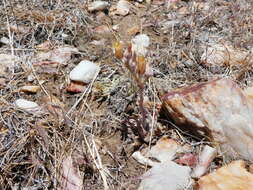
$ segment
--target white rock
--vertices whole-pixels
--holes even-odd
[[[10,40],[8,38],[4,37],[3,36],[0,40],[1,43],[8,45],[10,44]]]
[[[128,14],[130,10],[130,3],[128,1],[124,0],[119,0],[117,4],[117,9],[116,13],[120,15],[124,16]]]
[[[37,111],[40,110],[40,107],[37,103],[23,99],[19,99],[14,102],[15,106],[26,111],[31,112]]]
[[[187,166],[183,166],[179,165],[172,161],[167,161],[155,165],[142,176],[143,178],[138,189],[139,190],[174,190],[183,189],[190,185],[191,180],[190,177],[190,173],[191,169]]]
[[[136,52],[137,55],[140,55],[145,56],[147,52],[147,49],[150,43],[150,41],[149,37],[145,34],[140,34],[136,36],[132,39],[132,51]]]
[[[100,67],[94,63],[87,60],[82,60],[70,73],[70,80],[80,82],[86,83],[90,83],[99,71],[100,69]]]
[[[148,157],[152,157],[155,158],[161,162],[163,162],[169,160],[173,160],[174,157],[177,152],[182,150],[182,148],[177,142],[172,139],[171,139],[166,136],[164,136],[157,141],[156,145],[152,146],[150,150],[147,154]]]
[[[172,190],[183,189],[190,185],[191,180],[190,173],[191,169],[187,166],[182,166],[172,161],[171,161],[174,157],[177,152],[183,151],[183,149],[177,142],[172,139],[167,138],[169,137],[163,136],[149,151],[143,150],[146,156],[144,156],[138,151],[131,156],[140,163],[153,167],[145,173],[142,177],[142,181],[138,189],[139,190],[168,190],[166,189]],[[160,162],[153,161],[148,158],[154,158]]]
[[[100,11],[105,10],[108,6],[109,8],[109,3],[105,1],[95,1],[93,2],[88,6],[88,10],[91,11]]]

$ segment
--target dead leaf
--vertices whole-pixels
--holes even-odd
[[[7,54],[0,54],[0,75],[1,75],[5,76],[7,73],[8,68],[9,70],[13,68],[15,64],[15,63],[19,61],[19,58],[13,55]]]
[[[74,81],[70,82],[70,83],[67,88],[66,91],[70,93],[79,93],[84,92],[84,91],[86,88],[85,84],[79,82],[75,82]]]
[[[59,121],[63,121],[64,117],[64,104],[55,96],[51,95],[49,98],[49,96],[45,96],[42,98],[42,102],[44,102],[45,107],[49,113],[55,116],[54,118],[58,118]]]
[[[10,30],[13,32],[25,34],[30,32],[31,28],[30,30],[28,27],[26,27],[19,25],[10,25]]]
[[[127,30],[127,34],[130,36],[133,36],[140,32],[140,27],[138,26],[134,26],[132,27]]]
[[[6,85],[6,79],[4,78],[0,78],[0,89]]]
[[[33,64],[34,68],[37,73],[44,73],[53,74],[57,74],[58,72],[59,63],[58,62],[48,61],[41,61],[37,62],[34,62]]]
[[[73,164],[73,161],[71,156],[69,156],[65,158],[62,163],[62,178],[60,181],[61,188],[58,190],[82,190],[83,184],[83,182],[79,173],[77,169]]]
[[[41,51],[36,54],[34,60],[32,61],[37,63],[37,64],[41,62],[50,62],[62,64],[67,64],[70,59],[71,59],[71,55],[76,54],[74,53],[79,53],[78,49],[70,46],[62,46],[64,47],[59,47],[49,51],[43,52],[45,51]]]
[[[53,49],[54,47],[53,43],[50,41],[48,40],[34,47],[38,50],[41,51],[48,51]]]
[[[20,88],[21,93],[22,92],[29,93],[36,93],[40,90],[40,86],[24,86]]]
[[[109,32],[111,32],[109,27],[106,25],[101,25],[99,26],[98,26],[93,29],[94,31],[95,32],[99,34],[111,33]]]

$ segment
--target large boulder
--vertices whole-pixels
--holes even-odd
[[[168,93],[162,96],[163,105],[162,107],[166,115],[174,121],[174,123],[186,130],[190,131],[196,135],[200,135],[206,137],[211,141],[220,146],[222,153],[234,157],[232,158],[239,157],[253,161],[253,109],[250,98],[244,95],[244,93],[240,87],[236,83],[229,79],[224,78],[222,79],[217,79],[207,82],[198,84],[184,88],[178,89]]]

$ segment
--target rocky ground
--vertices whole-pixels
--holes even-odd
[[[251,122],[252,74],[252,49],[253,35],[252,30],[253,18],[252,14],[253,2],[249,0],[228,1],[224,0],[168,0],[136,1],[114,0],[110,1],[60,0],[29,1],[3,0],[0,4],[0,163],[0,189],[24,190],[47,189],[62,189],[66,190],[87,189],[158,189],[162,183],[163,189],[207,189],[205,181],[209,177],[216,176],[211,189],[218,190],[217,184],[224,180],[227,171],[232,182],[237,179],[230,170],[243,171],[234,175],[243,176],[238,184],[246,190],[252,185],[252,175],[243,168],[245,164],[251,168],[252,128]],[[207,81],[212,83],[201,83],[201,88],[195,86],[181,90],[174,90]],[[225,154],[223,146],[233,149],[233,154]],[[143,176],[146,171],[159,175],[158,180],[147,173]],[[246,140],[236,144],[236,136]],[[247,162],[237,161],[230,164],[230,160],[241,159]],[[136,40],[142,35],[145,42]],[[145,52],[139,57],[139,48]],[[200,176],[211,173],[206,179]],[[186,184],[173,187],[169,184]],[[179,94],[180,99],[175,99],[174,94]],[[230,190],[237,187],[224,186]],[[175,174],[181,177],[174,179]],[[178,106],[179,101],[184,107]]]

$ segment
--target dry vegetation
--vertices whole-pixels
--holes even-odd
[[[138,164],[131,156],[134,151],[154,143],[165,133],[183,143],[188,143],[193,145],[201,145],[203,141],[198,141],[174,127],[170,122],[159,116],[159,94],[170,89],[183,86],[215,77],[228,75],[234,78],[243,86],[252,84],[252,73],[247,65],[240,67],[209,68],[200,64],[200,57],[207,46],[214,42],[223,43],[229,43],[235,47],[247,50],[251,50],[253,37],[252,30],[253,18],[252,14],[253,2],[249,0],[228,1],[224,0],[215,0],[211,1],[193,0],[178,1],[175,6],[167,7],[168,1],[156,0],[150,4],[131,1],[132,6],[130,13],[126,16],[111,15],[110,11],[94,12],[87,12],[88,1],[82,0],[1,0],[0,5],[0,39],[8,38],[10,44],[0,43],[0,53],[16,55],[22,59],[5,75],[1,76],[0,91],[0,189],[60,189],[62,185],[62,163],[70,154],[73,160],[73,165],[78,168],[82,177],[85,189],[136,189],[140,181],[139,176],[144,173],[146,168]],[[113,42],[118,41],[129,42],[132,37],[127,30],[133,27],[139,28],[139,32],[147,34],[151,40],[151,45],[148,56],[151,60],[154,74],[148,81],[143,93],[149,98],[148,117],[150,128],[143,141],[140,141],[138,134],[134,129],[135,123],[141,115],[138,106],[137,88],[126,70],[122,65],[121,61],[114,57],[112,49]],[[32,59],[38,50],[37,46],[48,40],[52,41],[54,47],[59,47],[67,44],[77,48],[80,52],[73,55],[67,65],[59,65],[55,72],[36,72],[32,66]],[[65,91],[68,84],[68,75],[72,68],[83,59],[99,63],[101,70],[95,81],[89,85],[84,93],[72,94]],[[49,111],[41,114],[33,114],[18,109],[13,105],[14,101],[20,97],[35,101]],[[30,84],[38,85],[43,89],[35,94],[20,93],[19,88]],[[97,27],[102,25],[109,26],[109,32],[99,32]],[[27,78],[32,74],[36,77],[33,82],[29,82]],[[94,45],[93,41],[100,42],[102,39],[103,45]],[[225,162],[222,158],[218,158],[217,163]],[[109,3],[114,6],[118,1],[114,0]],[[117,30],[113,30],[113,26],[118,25]]]

